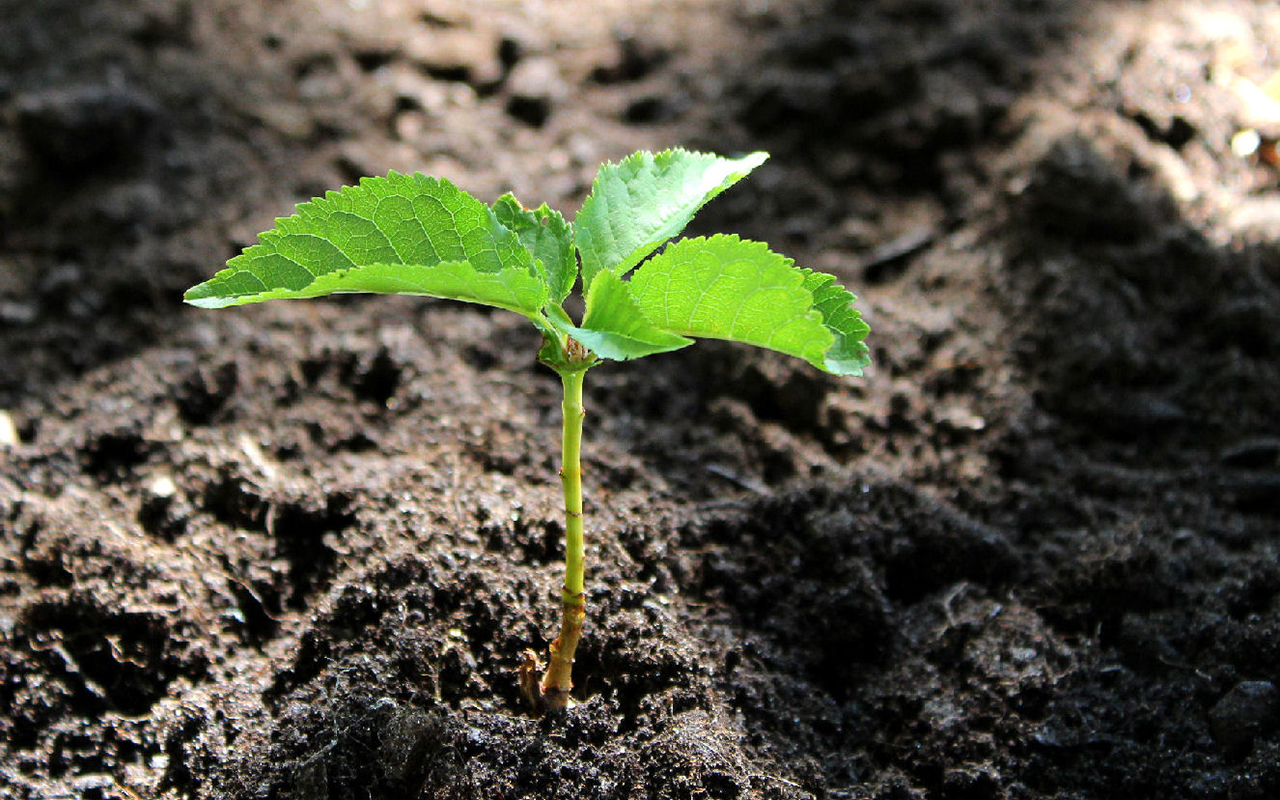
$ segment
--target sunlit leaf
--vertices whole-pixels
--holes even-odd
[[[577,247],[581,255],[584,286],[589,286],[597,273],[606,269],[622,277],[666,241],[680,233],[700,208],[713,198],[744,177],[768,158],[767,153],[757,152],[738,159],[728,159],[709,154],[673,149],[656,154],[637,152],[617,164],[607,163],[599,169],[590,194],[574,220]]]

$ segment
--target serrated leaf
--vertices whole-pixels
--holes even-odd
[[[191,304],[214,307],[283,298],[313,297],[332,292],[365,291],[360,281],[386,283],[385,268],[398,265],[426,268],[445,263],[468,263],[471,275],[493,275],[513,270],[541,280],[531,254],[525,249],[516,233],[503,226],[488,206],[448,182],[418,174],[407,176],[392,172],[386,177],[361,179],[361,183],[299,205],[294,215],[276,220],[276,228],[258,236],[260,241],[229,261],[226,269],[188,291],[183,298]],[[319,281],[344,270],[346,278]],[[360,269],[380,268],[358,280]],[[455,276],[463,274],[452,268],[444,273]],[[434,290],[425,294],[445,297]],[[427,280],[423,272],[414,280]]]
[[[593,352],[602,357],[615,360],[625,360],[675,350],[693,344],[693,340],[657,327],[639,310],[631,296],[629,285],[612,273],[603,271],[592,283],[587,295],[585,315],[581,326],[568,327],[564,330]]]
[[[638,152],[616,164],[606,164],[600,168],[591,191],[574,220],[576,243],[581,256],[584,287],[589,287],[598,272],[609,270],[622,277],[666,241],[680,233],[700,208],[766,160],[767,154],[760,151],[738,159],[726,159],[714,155],[674,149],[658,153]]]
[[[516,233],[524,247],[544,266],[551,297],[556,304],[562,303],[572,290],[578,274],[577,256],[574,249],[572,225],[558,212],[543,204],[536,209],[525,209],[513,195],[509,193],[495,201],[492,207],[498,219],[503,225]]]
[[[507,309],[528,316],[536,316],[548,298],[546,282],[540,277],[532,274],[524,267],[514,267],[495,272],[479,272],[468,262],[451,261],[432,265],[379,264],[335,270],[316,277],[302,289],[268,289],[245,295],[187,299],[190,304],[206,308],[217,308],[276,299],[303,299],[338,293],[366,293],[427,296],[467,301]]]
[[[805,277],[804,285],[812,293],[814,306],[822,315],[824,324],[834,335],[835,341],[825,354],[824,369],[829,372],[845,375],[862,375],[865,368],[871,364],[869,348],[863,342],[870,329],[853,306],[856,297],[837,282],[835,276],[807,269],[801,269]]]
[[[795,268],[792,261],[769,250],[766,245],[726,234],[705,238],[692,238],[675,243],[640,267],[630,281],[630,295],[639,310],[655,327],[685,336],[715,338],[746,343],[800,357],[826,370],[826,353],[835,343],[836,336],[824,323],[823,314],[816,308],[814,294],[806,285],[806,271]]]

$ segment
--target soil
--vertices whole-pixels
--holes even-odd
[[[1280,209],[1276,151],[1280,18],[1249,0],[951,0],[642,2],[405,0],[0,0],[0,656],[0,795],[9,798],[938,798],[1277,798],[1280,786]],[[600,160],[676,144],[728,154],[765,148],[773,159],[706,209],[693,229],[752,235],[853,287],[871,327],[875,367],[864,380],[837,379],[776,354],[713,342],[587,376],[588,622],[576,669],[578,704],[565,715],[534,719],[523,709],[513,672],[524,647],[545,650],[556,623],[562,549],[556,465],[559,381],[534,362],[537,334],[514,315],[434,301],[356,297],[205,312],[179,298],[300,200],[388,168],[442,175],[487,200],[510,188],[527,201],[577,208]]]

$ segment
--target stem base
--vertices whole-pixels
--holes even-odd
[[[542,701],[547,710],[556,710],[564,708],[571,702],[570,694],[572,687],[572,670],[576,649],[581,635],[585,613],[585,601],[581,592],[571,597],[567,591],[564,595],[560,635],[549,646],[549,660],[545,674],[539,687]]]

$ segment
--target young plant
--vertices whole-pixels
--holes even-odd
[[[526,316],[543,335],[538,360],[559,374],[563,387],[562,480],[565,517],[565,578],[561,596],[561,624],[540,682],[537,655],[526,650],[520,672],[521,688],[536,711],[562,709],[570,702],[572,664],[585,617],[583,509],[580,462],[584,374],[603,360],[627,360],[676,350],[693,343],[692,337],[717,338],[760,346],[803,358],[815,367],[835,374],[859,375],[870,360],[863,340],[869,329],[851,304],[856,299],[829,275],[804,269],[760,243],[729,235],[683,239],[653,253],[678,234],[702,206],[764,162],[768,154],[758,152],[735,160],[675,148],[655,155],[643,151],[601,167],[586,199],[572,223],[546,205],[529,210],[508,193],[489,206],[448,182],[419,174],[373,177],[301,205],[209,280],[186,291],[185,302],[207,308],[353,292],[418,295],[461,300],[505,309]],[[586,313],[577,322],[562,307],[580,278]]]

